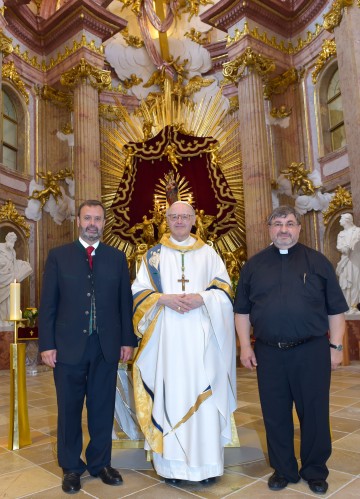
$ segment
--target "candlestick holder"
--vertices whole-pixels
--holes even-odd
[[[26,384],[26,371],[25,367],[26,361],[26,345],[23,343],[18,343],[18,329],[21,323],[27,322],[27,319],[14,320],[10,319],[14,324],[14,343],[10,344],[10,408],[9,423],[8,450],[17,450],[24,446],[31,444],[30,429],[28,415],[27,395]]]

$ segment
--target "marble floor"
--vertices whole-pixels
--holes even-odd
[[[265,436],[258,396],[255,373],[238,368],[238,408],[235,414],[235,420],[241,444],[241,448],[229,448],[225,450],[225,473],[214,485],[205,487],[194,483],[187,483],[178,487],[167,486],[146,461],[143,449],[113,449],[112,464],[120,469],[125,482],[119,487],[105,486],[100,480],[85,474],[82,478],[82,489],[75,497],[110,499],[114,498],[185,499],[204,498],[208,499],[241,498],[261,499],[281,497],[294,499],[315,496],[303,481],[280,492],[271,492],[267,486],[267,479],[272,471],[268,465]],[[49,371],[27,376],[28,405],[32,444],[15,451],[8,451],[9,387],[9,371],[0,371],[0,498],[54,498],[69,497],[61,491],[61,471],[57,465],[55,454],[56,444],[56,403],[52,375]],[[326,495],[320,496],[345,499],[360,498],[360,362],[352,362],[350,366],[342,367],[333,374],[331,390],[331,421],[333,440],[333,453],[328,463],[330,468],[329,489]],[[295,441],[297,452],[299,447],[299,431],[297,426]]]

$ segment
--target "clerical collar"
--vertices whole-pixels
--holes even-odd
[[[90,246],[91,246],[95,249],[97,249],[98,246],[100,242],[99,240],[96,242],[92,244],[91,245],[86,242],[80,237],[79,236],[79,241],[83,246],[85,249]]]
[[[190,234],[189,237],[183,241],[178,241],[174,238],[171,235],[169,238],[170,241],[174,244],[178,246],[190,246],[194,244],[195,240]]]
[[[288,249],[279,249],[279,253],[282,254],[288,254]]]

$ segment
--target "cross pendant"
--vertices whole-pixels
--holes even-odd
[[[182,283],[182,291],[185,291],[185,283],[188,282],[189,282],[189,280],[185,278],[184,274],[182,274],[182,278],[177,281]]]

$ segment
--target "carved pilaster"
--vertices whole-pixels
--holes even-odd
[[[358,166],[360,154],[359,130],[360,126],[360,92],[359,88],[360,74],[360,33],[359,29],[360,17],[360,7],[354,3],[353,7],[348,7],[342,11],[342,18],[340,24],[334,28],[334,32],[336,44],[340,81],[340,86],[342,93],[342,100],[344,115],[344,121],[348,154],[350,166],[350,177],[352,198],[354,202],[353,211],[354,219],[356,224],[360,224],[360,170]]]
[[[98,69],[81,59],[80,63],[71,70],[63,74],[61,78],[61,83],[74,89],[74,168],[75,190],[75,200],[77,206],[87,199],[101,199],[100,147],[100,141],[98,107],[99,101],[98,92],[107,88],[111,85],[111,79],[110,72]]]
[[[271,186],[268,147],[266,131],[263,90],[263,83],[261,77],[253,70],[240,80],[238,87],[239,99],[239,118],[242,131],[241,140],[243,171],[244,195],[247,253],[249,257],[265,247],[269,242],[265,221],[272,209],[271,194]]]

